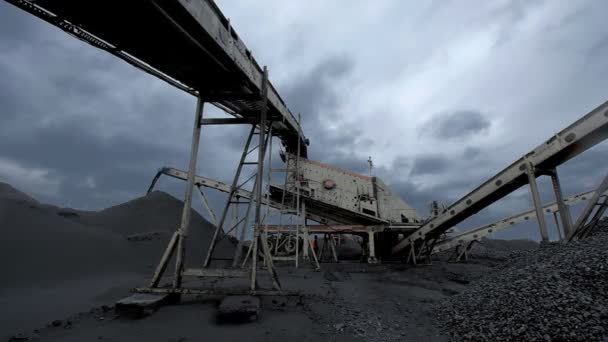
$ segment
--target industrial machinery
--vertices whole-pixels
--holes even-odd
[[[269,195],[262,198],[263,203],[279,211],[286,210],[293,214],[298,204],[305,210],[301,213],[311,223],[303,224],[299,230],[306,230],[306,234],[350,234],[363,236],[369,262],[377,262],[377,256],[388,258],[391,246],[395,244],[400,237],[413,231],[422,224],[422,220],[415,210],[392,192],[380,178],[362,175],[287,153],[285,156],[284,185],[269,184]],[[307,245],[297,233],[297,228],[279,224],[266,225],[270,247],[283,257],[287,254],[292,255],[301,245],[306,258],[308,254]],[[199,187],[206,187],[229,193],[231,188],[227,184],[197,175],[194,184]],[[187,172],[166,167],[159,170],[148,190],[148,194],[153,189],[160,176],[164,174],[177,179],[187,180]],[[239,188],[235,195],[240,198],[251,198],[251,192]],[[208,210],[207,200],[201,190],[203,202]],[[216,217],[213,212],[209,211],[211,217]]]
[[[276,256],[269,249],[282,243],[279,237],[269,244],[267,237],[274,234],[293,234],[295,238],[288,249],[295,247],[296,266],[300,249],[307,257],[309,234],[357,234],[367,239],[368,262],[376,262],[378,258],[402,258],[415,264],[421,257],[430,256],[449,230],[462,221],[524,185],[529,185],[543,242],[549,240],[536,180],[542,174],[551,177],[558,210],[565,235],[570,239],[584,236],[600,211],[592,216],[592,208],[598,206],[604,211],[608,205],[604,194],[608,185],[607,179],[593,196],[584,212],[573,226],[563,197],[556,167],[608,138],[608,103],[604,103],[508,166],[447,208],[435,204],[433,216],[423,221],[412,208],[393,194],[379,178],[360,175],[316,162],[308,159],[308,142],[301,128],[300,119],[293,115],[270,81],[268,69],[259,65],[228,20],[212,0],[169,0],[97,1],[5,0],[25,11],[98,48],[102,49],[196,97],[198,101],[194,118],[188,171],[166,168],[161,172],[186,181],[182,220],[173,235],[148,285],[133,290],[140,293],[173,294],[231,294],[244,293],[273,295],[284,293],[273,265]],[[195,175],[201,129],[202,125],[230,125],[234,124],[251,126],[231,185]],[[194,186],[214,188],[229,194],[220,216],[211,215],[217,226],[201,268],[186,267],[185,254]],[[271,162],[264,166],[266,157],[272,157],[272,138],[279,138],[285,154],[284,185],[270,185],[267,193],[263,194],[264,174]],[[240,241],[231,264],[212,268],[214,248],[222,230],[229,234],[233,230]],[[249,288],[192,288],[184,285],[182,277],[246,277]],[[270,224],[261,210],[264,205],[297,218],[294,225]],[[274,289],[259,289],[257,278],[262,259]],[[203,118],[204,103],[212,104],[231,116],[226,118]],[[227,227],[229,207],[246,206],[246,214]],[[172,286],[160,286],[169,262],[175,256]],[[241,252],[248,230],[252,237],[246,257],[241,261]],[[245,166],[254,168],[253,174],[243,181],[241,176]],[[253,181],[249,191],[244,185]],[[308,224],[309,219],[320,224]]]
[[[283,195],[294,196],[299,189],[301,198],[307,202],[307,211],[316,215],[341,224],[376,225],[388,225],[394,228],[405,227],[409,228],[420,225],[421,219],[414,209],[394,194],[390,190],[380,178],[362,175],[304,158],[300,158],[296,161],[296,156],[288,154],[286,168],[291,169],[298,168],[298,175],[289,172],[285,188],[275,185],[270,185],[270,198],[276,201],[280,201]]]
[[[277,202],[294,203],[305,212],[321,218],[318,225],[304,224],[302,228],[307,236],[311,233],[327,236],[325,240],[333,244],[331,235],[348,233],[363,236],[367,261],[371,263],[378,262],[378,258],[390,258],[390,247],[398,242],[399,238],[420,226],[421,220],[415,210],[392,192],[380,178],[362,175],[287,153],[283,156],[286,166],[285,181],[283,186],[271,184],[269,188],[269,198]],[[272,226],[271,236],[279,241],[289,230],[279,226]],[[295,235],[298,241],[300,227],[292,227],[290,235]],[[306,240],[303,247],[305,257],[307,257],[308,250]],[[327,225],[328,221],[335,224]]]

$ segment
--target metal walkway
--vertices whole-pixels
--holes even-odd
[[[259,95],[262,87],[263,71],[247,47],[212,0],[131,0],[127,1],[109,0],[80,1],[76,0],[5,0],[10,3],[56,26],[70,34],[96,47],[107,51],[135,66],[187,92],[200,97],[226,111],[246,123],[257,123],[260,109]],[[295,153],[300,139],[300,155],[306,157],[306,140],[295,117],[289,110],[275,88],[269,83],[268,94],[268,120],[272,122],[272,132],[281,139],[287,151]]]
[[[608,101],[595,109],[546,141],[510,165],[450,206],[437,216],[428,221],[412,234],[406,237],[393,247],[392,252],[397,253],[408,247],[435,240],[445,231],[524,185],[530,183],[534,195],[536,186],[535,178],[540,175],[555,171],[555,167],[567,161],[602,141],[608,138]],[[414,254],[413,247],[410,254]]]

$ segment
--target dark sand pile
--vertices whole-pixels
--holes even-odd
[[[437,308],[438,322],[459,340],[477,341],[605,341],[608,337],[608,259],[608,221],[604,220],[596,233],[589,238],[566,244],[554,244],[543,246],[539,249],[522,252],[509,262],[474,284],[464,292],[448,299]]]
[[[29,202],[34,203],[38,203],[38,201],[26,194],[16,189],[10,185],[6,183],[0,181],[0,198],[4,199],[8,199],[12,200]]]
[[[516,239],[510,240],[484,238],[480,241],[475,243],[468,254],[470,258],[477,259],[484,259],[507,260],[511,258],[513,253],[517,253],[523,251],[538,249],[539,245],[537,242],[527,239]]]
[[[0,285],[0,341],[9,337],[5,335],[23,328],[40,326],[58,318],[115,300],[117,295],[127,295],[129,288],[145,284],[149,279],[172,233],[179,223],[183,202],[165,193],[157,192],[98,212],[82,211],[41,204],[29,196],[4,183],[0,183],[0,227],[2,231],[0,242],[0,266],[2,270],[2,281]],[[187,264],[193,266],[201,263],[213,229],[212,225],[193,210]],[[217,249],[219,256],[231,256],[235,247],[229,239],[224,239]],[[134,235],[141,238],[133,239]]]

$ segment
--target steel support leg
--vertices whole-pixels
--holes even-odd
[[[309,238],[308,228],[304,227],[302,233],[303,238],[302,255],[303,260],[308,261],[309,259],[309,243],[310,245]]]
[[[550,173],[553,187],[562,225],[563,231],[563,236],[567,236],[571,230],[571,217],[569,207],[564,203],[562,190],[558,174],[556,169],[552,169]],[[557,229],[559,230],[559,225]]]
[[[169,260],[173,254],[177,245],[178,233],[177,229],[173,234],[165,251],[164,252],[162,257],[155,271],[152,279],[149,285],[149,287],[153,288],[158,286],[160,280],[166,269]]]
[[[415,242],[411,240],[410,239],[409,244],[410,248],[408,253],[408,257],[406,261],[406,263],[412,262],[412,264],[416,265],[417,261],[416,259],[415,246]]]
[[[310,243],[309,239],[310,239],[309,229],[307,225],[306,212],[306,205],[304,200],[301,204],[301,209],[302,213],[301,214],[303,218],[304,223],[303,226],[303,245],[302,252],[304,261],[305,260],[309,260],[309,247]]]
[[[199,97],[197,102],[197,106],[193,128],[189,166],[188,171],[187,185],[186,186],[184,204],[181,221],[177,237],[178,241],[175,274],[173,285],[174,289],[181,287],[182,272],[184,267],[186,244],[186,236],[187,238],[190,222],[192,197],[195,179],[198,152],[200,139],[201,127],[201,122],[203,114],[204,101]]]
[[[262,227],[261,212],[263,171],[265,151],[266,149],[265,136],[267,125],[268,77],[267,67],[265,65],[264,70],[262,90],[262,106],[260,114],[259,129],[259,140],[260,144],[258,148],[258,158],[256,178],[255,195],[255,209],[254,234],[252,256],[252,267],[250,288],[253,292],[256,288],[256,281],[258,246],[261,241],[267,267],[272,279],[273,285],[275,289],[280,290],[281,286],[278,280],[278,277],[274,268],[272,257],[264,234],[261,234]]]
[[[332,257],[333,261],[337,263],[339,261],[336,249],[334,237],[331,233],[329,236],[329,244],[332,255]]]
[[[192,138],[188,180],[185,195],[184,206],[179,228],[174,232],[164,253],[157,267],[150,283],[150,287],[157,287],[168,265],[168,263],[176,248],[178,249],[173,287],[181,287],[181,273],[183,269],[185,253],[185,239],[187,235],[190,221],[190,216],[196,166],[201,128],[201,122],[203,114],[204,101],[199,97],[197,103]],[[148,191],[150,192],[162,172],[158,172]]]
[[[542,242],[549,242],[549,239],[544,216],[543,207],[541,202],[535,175],[534,166],[529,161],[526,165],[526,171],[528,178],[531,193],[535,208],[540,231]]]
[[[458,262],[462,261],[464,257],[465,261],[466,260],[468,256],[467,257],[466,245],[459,245],[457,251],[457,255],[455,261]]]
[[[373,264],[379,263],[376,257],[375,248],[375,234],[373,230],[369,228],[368,233],[368,240],[369,240],[368,244],[369,254],[368,259],[368,263]]]
[[[560,227],[559,221],[557,216],[557,212],[553,212],[554,222],[555,222],[556,230],[557,231],[559,240],[562,241],[564,237],[564,235],[562,235],[562,230]]]
[[[597,206],[600,199],[608,189],[608,175],[606,175],[592,197],[589,200],[587,204],[579,216],[571,231],[568,235],[568,242],[576,238],[581,238],[580,232],[582,234],[587,221],[591,215],[596,206]]]
[[[319,262],[319,258],[317,256],[315,249],[309,244],[310,251],[313,257],[313,261],[314,261],[313,265],[315,266],[315,269],[319,270],[320,268]]]

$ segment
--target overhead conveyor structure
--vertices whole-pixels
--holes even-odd
[[[561,131],[510,165],[450,206],[437,216],[424,223],[420,228],[402,240],[392,248],[392,253],[401,253],[404,249],[409,248],[408,258],[414,260],[420,254],[430,254],[442,234],[450,228],[509,194],[524,185],[529,184],[534,202],[543,241],[548,240],[544,219],[541,205],[535,178],[541,175],[548,175],[552,177],[558,205],[564,206],[556,167],[585,151],[608,137],[608,102],[606,102]],[[567,226],[570,221],[567,217],[564,221]],[[566,214],[567,210],[560,210],[560,213]]]
[[[106,51],[190,94],[197,97],[183,210],[180,224],[172,236],[147,288],[138,288],[138,292],[159,292],[176,295],[195,291],[182,287],[182,278],[220,275],[248,277],[249,289],[229,289],[232,293],[281,294],[281,285],[272,263],[264,234],[260,234],[262,219],[262,179],[266,152],[274,136],[279,138],[285,151],[306,158],[308,141],[305,137],[299,121],[289,110],[270,81],[267,67],[261,67],[214,2],[210,0],[137,0],[129,1],[107,0],[80,1],[72,0],[6,0],[12,4],[58,27],[73,36]],[[228,189],[229,197],[218,221],[201,269],[185,268],[186,244],[190,222],[190,214],[202,125],[229,125],[234,124],[252,125],[232,183]],[[247,204],[247,214],[242,221],[241,239],[235,253],[233,267],[238,261],[250,212],[253,217],[252,224],[253,233],[251,266],[249,271],[237,272],[222,265],[220,269],[209,269],[216,240],[239,188],[250,181],[254,183],[251,195],[239,204]],[[257,280],[258,251],[262,251],[267,271],[271,278],[273,289],[259,289]],[[207,102],[213,104],[233,117],[221,118],[203,118],[204,106]],[[175,256],[175,263],[172,287],[159,288],[169,262]],[[241,180],[241,172],[246,166],[256,169],[251,177]],[[226,292],[215,289],[196,289],[199,293]],[[251,159],[254,150],[257,156]]]
[[[147,193],[152,192],[161,176],[164,175],[177,179],[187,181],[188,176],[188,172],[174,168],[168,167],[162,167],[154,177],[148,189]],[[204,187],[216,190],[220,192],[228,194],[231,190],[231,186],[223,182],[199,175],[195,175],[195,185],[198,187]],[[311,220],[320,223],[334,225],[340,225],[340,222],[335,222],[325,217],[316,215],[310,212],[306,212],[306,217]],[[262,204],[267,205],[274,209],[279,210],[285,207],[280,201],[268,196],[262,196]],[[250,191],[240,188],[235,190],[234,197],[248,200],[252,199],[254,194]],[[202,195],[203,204],[207,201],[203,193]],[[214,216],[215,215],[210,212],[210,216]]]
[[[10,3],[38,17],[95,47],[102,49],[155,76],[189,93],[202,98],[206,102],[210,102],[234,116],[235,120],[217,119],[206,119],[209,124],[258,123],[260,108],[259,95],[262,89],[263,71],[245,44],[213,1],[165,0],[95,0],[89,1],[67,0],[5,0]],[[278,136],[289,152],[295,153],[299,145],[301,156],[307,157],[307,141],[296,119],[271,83],[269,81],[267,97],[267,120],[271,123],[273,135]]]

